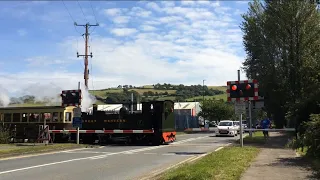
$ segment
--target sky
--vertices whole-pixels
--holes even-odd
[[[0,90],[10,94],[19,94],[37,89],[41,94],[52,90],[71,89],[77,88],[78,82],[83,83],[84,62],[83,57],[77,58],[77,52],[84,55],[84,39],[82,35],[85,31],[84,27],[74,26],[74,22],[80,25],[88,23],[93,24],[99,23],[99,27],[90,27],[89,50],[94,55],[89,60],[89,89],[100,89],[129,84],[137,86],[142,85],[161,83],[184,84],[201,84],[204,78],[206,85],[226,85],[226,81],[237,80],[237,70],[241,67],[245,57],[240,26],[242,20],[241,15],[247,11],[249,1],[171,1],[51,1],[20,1],[2,1],[0,8],[0,20],[2,24],[0,31],[1,46],[0,69]],[[241,79],[246,79],[244,72],[241,72]]]

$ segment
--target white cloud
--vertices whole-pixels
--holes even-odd
[[[149,25],[142,25],[141,28],[142,30],[147,31],[153,31],[157,29],[157,28],[154,27]]]
[[[25,36],[27,33],[27,31],[23,29],[19,29],[17,32],[19,36]]]
[[[137,32],[138,31],[134,28],[114,28],[116,29],[112,29],[111,32],[113,34],[117,36],[126,36],[131,35]]]
[[[235,10],[221,5],[215,2],[209,2],[209,5],[194,1],[181,1],[182,7],[176,6],[180,3],[167,1],[158,3],[152,2],[137,3],[142,7],[103,9],[103,16],[98,18],[102,23],[91,37],[90,47],[92,47],[93,58],[89,60],[89,66],[93,65],[93,71],[90,70],[89,88],[99,89],[122,84],[138,85],[159,83],[190,84],[201,84],[203,79],[207,79],[206,84],[213,85],[225,85],[227,80],[237,80],[237,72],[244,58],[238,54],[243,54],[242,43],[242,37],[238,22],[234,18]],[[48,70],[50,66],[57,66],[75,63],[83,63],[81,58],[72,61],[77,51],[84,52],[83,47],[74,37],[69,37],[59,44],[59,53],[65,59],[49,56],[38,56],[26,58],[27,67],[32,68],[33,72],[23,72],[12,75],[1,72],[0,77],[1,84],[10,88],[10,92],[18,93],[31,84],[36,83],[50,87],[56,87],[60,90],[65,89],[76,88],[78,80],[83,82],[83,70],[79,67],[78,73],[70,73],[66,70],[58,69],[52,69]],[[245,75],[241,73],[241,79],[245,79]],[[111,19],[113,23],[109,23],[106,19]],[[49,66],[43,66],[45,61]],[[44,70],[37,71],[37,67]],[[111,32],[102,31],[106,29]],[[177,5],[172,6],[172,2]]]
[[[161,12],[162,11],[162,7],[161,9],[160,6],[154,2],[148,2],[146,6],[147,7],[151,9],[152,10],[156,10],[154,11]]]
[[[126,16],[116,16],[118,17],[114,17],[113,22],[118,24],[127,23],[129,22],[130,17]]]
[[[121,14],[122,10],[123,9],[117,8],[112,8],[110,9],[105,9],[104,12],[107,16],[115,16]]]

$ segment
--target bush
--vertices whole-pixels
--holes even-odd
[[[309,156],[312,156],[316,158],[320,158],[320,114],[311,114],[310,117],[310,121],[308,122],[304,122],[303,125],[306,131],[304,132],[303,139],[303,145],[307,147],[307,153],[305,153]]]
[[[10,131],[7,129],[0,126],[0,144],[6,144],[10,142]]]

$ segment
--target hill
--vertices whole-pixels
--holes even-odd
[[[156,100],[162,100],[167,99],[177,101],[198,101],[203,99],[203,87],[200,85],[186,86],[182,85],[158,84],[155,85],[146,85],[139,87],[135,87],[129,88],[131,87],[126,85],[121,87],[120,85],[116,88],[111,88],[99,90],[91,90],[90,93],[95,96],[99,100],[103,102],[109,98],[109,101],[114,101],[110,99],[120,99],[112,97],[122,94],[130,99],[130,95],[132,92],[139,97],[138,101],[151,99]],[[204,98],[207,99],[213,99],[211,98],[227,100],[226,90],[226,86],[205,86],[205,94]]]
[[[146,100],[167,100],[165,99],[176,101],[201,101],[203,98],[203,87],[200,85],[185,86],[181,84],[179,85],[173,85],[164,83],[166,84],[146,85],[139,87],[134,87],[130,85],[119,86],[115,88],[111,88],[98,90],[90,90],[89,92],[97,98],[97,104],[115,103],[120,102],[124,100],[130,99],[132,93],[134,93],[134,98],[139,101]],[[204,86],[205,94],[204,99],[209,99],[213,98],[227,100],[226,90],[226,86]],[[12,103],[8,106],[45,106],[46,102],[39,102],[35,101],[35,97],[31,96],[25,96],[17,98],[11,98]]]

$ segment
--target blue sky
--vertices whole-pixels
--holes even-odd
[[[204,78],[207,85],[225,85],[226,81],[238,79],[236,71],[240,67],[245,55],[242,45],[242,34],[239,27],[241,20],[240,14],[246,12],[248,6],[246,1],[114,1],[63,1],[46,2],[42,1],[31,2],[23,1],[13,1],[11,2],[1,2],[0,11],[0,20],[3,24],[0,35],[2,54],[0,61],[0,69],[1,91],[13,93],[20,93],[26,89],[44,87],[49,87],[55,89],[67,89],[76,87],[78,81],[83,82],[83,58],[76,58],[76,52],[84,54],[84,40],[81,36],[85,29],[81,27],[74,27],[73,20],[80,24],[88,22],[92,24],[99,23],[99,27],[90,29],[90,50],[93,54],[93,59],[89,58],[90,75],[89,84],[89,89],[97,89],[124,84],[138,85],[159,83],[190,84],[201,84]],[[241,78],[245,78],[244,73]]]

